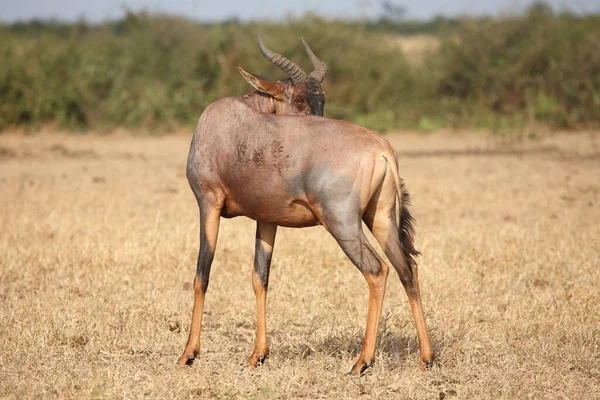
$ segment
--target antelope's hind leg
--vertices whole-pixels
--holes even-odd
[[[253,367],[256,367],[263,364],[268,357],[269,353],[268,343],[266,333],[266,300],[272,253],[277,229],[276,225],[261,222],[257,222],[255,249],[254,267],[252,273],[252,284],[256,299],[257,322],[255,346],[253,352],[248,360],[248,364]]]
[[[424,314],[419,287],[417,266],[410,256],[410,254],[406,254],[401,244],[401,228],[410,229],[411,218],[405,205],[401,206],[399,211],[405,213],[401,219],[405,225],[399,228],[396,223],[396,197],[395,188],[392,181],[388,184],[384,181],[381,188],[367,208],[363,217],[364,222],[371,231],[397,272],[407,295],[415,323],[419,344],[420,357],[424,368],[431,366],[435,357],[432,348]],[[412,246],[412,243],[405,242],[405,247]],[[410,241],[411,237],[405,237],[404,241]],[[402,232],[402,235],[408,235],[408,232]],[[386,180],[390,179],[391,175],[387,175]]]
[[[178,365],[191,365],[196,357],[199,353],[200,345],[200,337],[205,295],[208,286],[210,271],[216,248],[220,218],[221,206],[210,204],[204,201],[199,201],[200,211],[200,246],[197,264],[197,269],[194,281],[194,302],[192,314],[192,318],[188,340],[183,353],[178,360]]]
[[[371,245],[363,232],[359,213],[340,213],[338,208],[338,212],[329,214],[323,218],[325,225],[345,253],[364,276],[368,284],[369,294],[368,313],[365,334],[361,351],[358,359],[350,371],[351,375],[360,375],[374,363],[378,328],[385,292],[389,268]]]

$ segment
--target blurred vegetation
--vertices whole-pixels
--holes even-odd
[[[33,130],[48,123],[75,130],[108,130],[118,126],[161,133],[182,126],[193,126],[205,107],[221,97],[242,95],[252,90],[238,74],[236,66],[275,79],[284,79],[284,74],[261,57],[256,45],[256,34],[260,32],[267,46],[293,60],[310,72],[311,66],[300,42],[300,36],[305,38],[318,56],[328,63],[329,73],[325,83],[327,116],[351,120],[380,131],[396,128],[436,129],[442,127],[480,127],[493,129],[526,125],[535,120],[559,129],[600,126],[600,15],[579,16],[555,13],[539,3],[522,16],[452,20],[439,18],[424,22],[390,20],[383,18],[377,22],[328,21],[310,15],[282,23],[242,23],[231,21],[218,24],[204,24],[180,18],[129,12],[122,20],[98,25],[84,23],[30,22],[0,27],[0,128],[21,127]],[[439,46],[416,61],[398,45],[400,35],[427,34],[439,38]]]

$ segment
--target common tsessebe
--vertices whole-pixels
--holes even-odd
[[[368,241],[362,229],[363,221],[379,243],[398,274],[407,294],[415,322],[422,362],[428,366],[434,359],[421,302],[416,264],[412,256],[419,254],[413,246],[412,218],[408,210],[409,196],[399,175],[396,157],[389,142],[372,131],[352,123],[322,117],[324,100],[321,84],[327,72],[327,66],[314,55],[306,43],[305,48],[316,70],[308,75],[286,58],[265,48],[259,37],[259,48],[264,56],[287,73],[290,78],[276,83],[239,69],[243,76],[258,92],[239,98],[224,98],[208,106],[199,119],[191,144],[187,165],[187,177],[198,203],[200,214],[200,247],[194,284],[195,297],[189,339],[178,363],[189,366],[199,353],[203,306],[217,241],[220,217],[246,216],[257,222],[254,266],[252,280],[257,306],[257,327],[255,347],[247,362],[252,366],[260,365],[269,355],[266,333],[266,299],[272,251],[278,226],[298,228],[321,225],[333,236],[353,264],[363,273],[370,289],[366,331],[360,355],[351,372],[359,375],[374,362],[377,332],[389,268]]]

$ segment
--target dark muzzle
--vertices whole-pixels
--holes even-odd
[[[311,111],[311,114],[317,116],[323,116],[325,100],[325,98],[323,94],[311,94],[308,99],[308,103],[310,107]]]

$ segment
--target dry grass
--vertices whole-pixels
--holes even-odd
[[[600,373],[600,136],[596,133],[551,136],[537,141],[502,143],[485,136],[443,134],[389,136],[398,151],[402,173],[413,196],[412,209],[417,221],[417,246],[424,255],[419,260],[424,304],[438,363],[430,372],[419,372],[416,335],[403,290],[396,275],[390,274],[375,366],[362,378],[345,377],[360,349],[367,308],[367,284],[323,229],[279,230],[269,292],[268,327],[272,357],[258,370],[242,369],[254,340],[254,302],[250,279],[254,232],[253,223],[241,218],[223,221],[207,302],[201,354],[193,368],[177,369],[174,364],[185,343],[192,305],[192,283],[198,242],[196,205],[183,173],[189,136],[178,135],[160,138],[117,136],[0,135],[0,397],[7,398],[289,398],[599,398]]]
[[[437,52],[441,44],[438,36],[422,34],[418,35],[405,35],[387,34],[385,37],[385,43],[393,47],[401,49],[408,61],[414,65],[420,65],[429,56]]]

